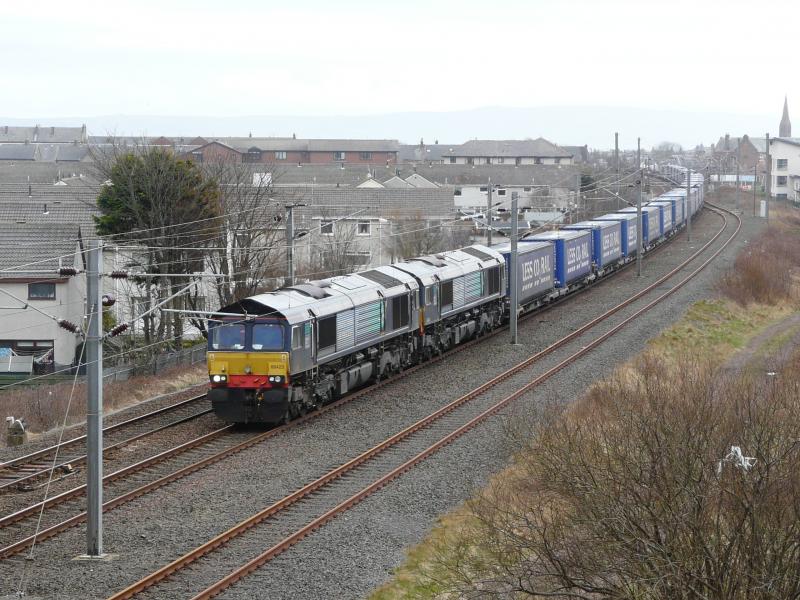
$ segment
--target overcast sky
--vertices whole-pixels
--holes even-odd
[[[800,1],[673,0],[669,2],[606,0],[389,2],[352,0],[295,2],[175,0],[124,2],[67,1],[3,2],[0,12],[3,77],[0,116],[42,120],[48,117],[120,114],[237,116],[250,115],[355,115],[410,111],[452,111],[488,106],[606,106],[772,115],[779,111],[785,94],[796,101],[800,123],[800,80],[797,76],[798,41],[791,29],[800,19]]]

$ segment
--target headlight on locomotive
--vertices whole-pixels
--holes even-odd
[[[227,382],[227,376],[225,375],[216,374],[211,376],[211,381],[214,383],[223,383]]]

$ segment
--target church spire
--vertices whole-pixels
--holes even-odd
[[[788,99],[786,96],[785,99],[783,113],[779,128],[779,137],[791,137],[791,123],[789,118],[788,107]]]

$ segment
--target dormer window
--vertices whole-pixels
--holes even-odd
[[[260,149],[256,147],[250,147],[243,157],[243,161],[249,163],[256,163],[261,162],[262,153]]]

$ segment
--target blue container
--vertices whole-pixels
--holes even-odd
[[[591,272],[592,253],[591,249],[592,243],[592,235],[590,231],[569,231],[559,230],[539,233],[526,237],[523,241],[541,241],[552,242],[554,246],[555,272],[555,287],[561,288],[569,286],[574,281],[583,277]]]
[[[517,296],[519,303],[523,305],[554,290],[555,271],[554,248],[553,242],[534,242],[527,239],[521,239],[518,244]],[[511,263],[511,253],[510,242],[492,246],[492,249],[503,255],[506,263],[506,273],[510,273]],[[507,286],[506,292],[510,297],[510,277],[506,276]]]
[[[591,221],[585,221],[569,225],[562,226],[562,230],[587,230],[592,232],[593,240],[593,246],[592,257],[596,268],[600,269],[612,264],[620,259],[622,255],[622,228],[621,223],[613,221],[601,221],[593,220]]]
[[[643,242],[651,244],[660,238],[662,235],[660,219],[660,209],[656,207],[643,206],[642,209]],[[638,208],[632,207],[620,209],[618,212],[627,214],[631,213],[636,214]]]
[[[664,235],[668,234],[673,228],[674,219],[673,214],[674,206],[672,201],[668,200],[664,200],[660,201],[653,201],[648,203],[648,207],[652,206],[659,209],[659,214],[661,230]]]
[[[621,223],[621,245],[622,255],[627,257],[635,254],[637,247],[637,232],[636,215],[627,213],[611,213],[597,217],[592,220],[599,221],[615,221]]]

